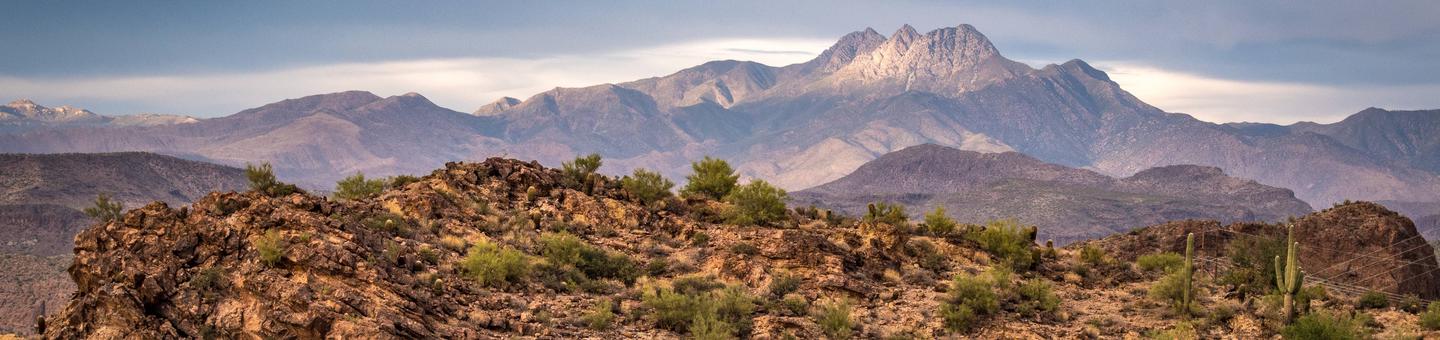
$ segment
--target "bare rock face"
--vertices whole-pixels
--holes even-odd
[[[1307,275],[1344,284],[1399,294],[1413,294],[1429,300],[1440,297],[1440,272],[1433,249],[1420,235],[1410,220],[1377,204],[1364,201],[1342,204],[1293,220],[1295,237],[1300,246],[1299,260]],[[1186,234],[1196,233],[1196,250],[1204,256],[1225,257],[1229,241],[1238,237],[1253,236],[1284,239],[1286,226],[1278,224],[1239,223],[1224,225],[1214,221],[1189,220],[1165,223],[1085,243],[1105,247],[1109,253],[1128,259],[1141,255],[1161,251],[1183,252]]]

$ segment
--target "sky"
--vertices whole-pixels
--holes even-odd
[[[994,2],[934,1],[734,1],[249,1],[245,2],[113,1],[28,1],[7,3],[0,38],[0,98],[30,98],[45,106],[76,105],[104,114],[167,113],[214,117],[288,98],[348,90],[367,90],[383,96],[419,92],[442,106],[466,113],[505,95],[523,99],[549,88],[582,86],[660,76],[714,59],[751,60],[777,66],[809,60],[846,33],[871,27],[887,35],[907,22],[922,31],[968,23],[987,35],[1006,57],[1038,67],[1080,58],[1101,69],[1137,97],[1166,111],[1187,113],[1212,122],[1332,122],[1365,108],[1440,109],[1440,1],[1012,1]]]

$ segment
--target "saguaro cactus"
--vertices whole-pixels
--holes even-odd
[[[1185,252],[1185,260],[1182,269],[1183,283],[1184,289],[1181,304],[1182,313],[1187,316],[1191,311],[1193,297],[1192,290],[1194,238],[1194,234],[1190,232],[1187,236]]]
[[[1299,265],[1297,257],[1298,243],[1294,241],[1293,226],[1288,227],[1286,259],[1283,264],[1278,254],[1274,259],[1277,289],[1283,296],[1283,311],[1284,319],[1287,324],[1294,320],[1296,295],[1302,287],[1304,274]]]

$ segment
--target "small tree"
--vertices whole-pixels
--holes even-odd
[[[259,166],[246,164],[245,175],[250,185],[251,190],[257,191],[272,197],[288,195],[299,191],[298,187],[291,184],[284,183],[277,180],[270,163],[263,163]]]
[[[380,193],[386,187],[387,181],[383,179],[366,179],[363,173],[359,172],[338,182],[337,183],[335,197],[345,200],[356,200],[372,196]]]
[[[117,201],[112,201],[108,195],[102,193],[97,196],[94,207],[84,208],[85,214],[102,222],[112,222],[120,219],[123,211],[123,204]]]
[[[734,174],[734,170],[725,160],[707,157],[700,161],[692,163],[693,174],[686,177],[687,183],[681,191],[682,195],[708,198],[718,200],[727,196],[737,185],[739,176]]]
[[[642,169],[636,169],[632,175],[622,178],[621,183],[622,187],[644,203],[650,204],[673,195],[670,190],[675,186],[673,182],[663,177],[660,173],[649,171]]]
[[[562,162],[562,173],[569,182],[574,186],[578,186],[584,191],[588,193],[594,184],[594,177],[599,168],[602,166],[602,160],[600,155],[596,153],[592,153],[586,156],[575,158],[572,162]]]
[[[895,226],[903,227],[908,225],[908,215],[905,210],[903,205],[887,202],[871,203],[867,207],[867,212],[863,220],[868,223],[883,223]]]
[[[924,222],[927,230],[933,235],[946,235],[952,233],[955,229],[957,225],[956,221],[948,217],[943,206],[938,206],[931,212],[926,214]]]
[[[762,180],[754,180],[748,184],[735,188],[730,194],[725,196],[724,200],[734,205],[733,209],[729,212],[729,219],[731,223],[743,225],[767,225],[783,219],[786,215],[785,201],[788,197],[787,193],[782,189],[773,186]]]

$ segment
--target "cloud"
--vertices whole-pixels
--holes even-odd
[[[1214,122],[1238,122],[1242,121],[1287,124],[1299,121],[1334,122],[1368,107],[1379,107],[1389,109],[1433,109],[1440,106],[1434,94],[1440,93],[1440,85],[1432,84],[1402,85],[1322,85],[1302,83],[1226,79],[1182,72],[1129,62],[1100,61],[1093,64],[1109,74],[1112,79],[1141,100],[1167,111],[1186,113],[1202,120]]]
[[[755,61],[771,65],[785,65],[811,59],[829,45],[829,41],[798,39],[715,39],[583,56],[576,55],[535,58],[466,58],[426,59],[368,63],[346,63],[265,71],[155,76],[115,76],[56,78],[0,76],[0,94],[32,99],[47,105],[69,104],[92,108],[105,107],[105,115],[151,112],[187,114],[199,116],[219,116],[287,98],[350,90],[367,90],[381,95],[419,92],[440,105],[467,112],[502,96],[524,98],[555,87],[574,87],[626,81],[667,74],[711,60],[730,59]]]

